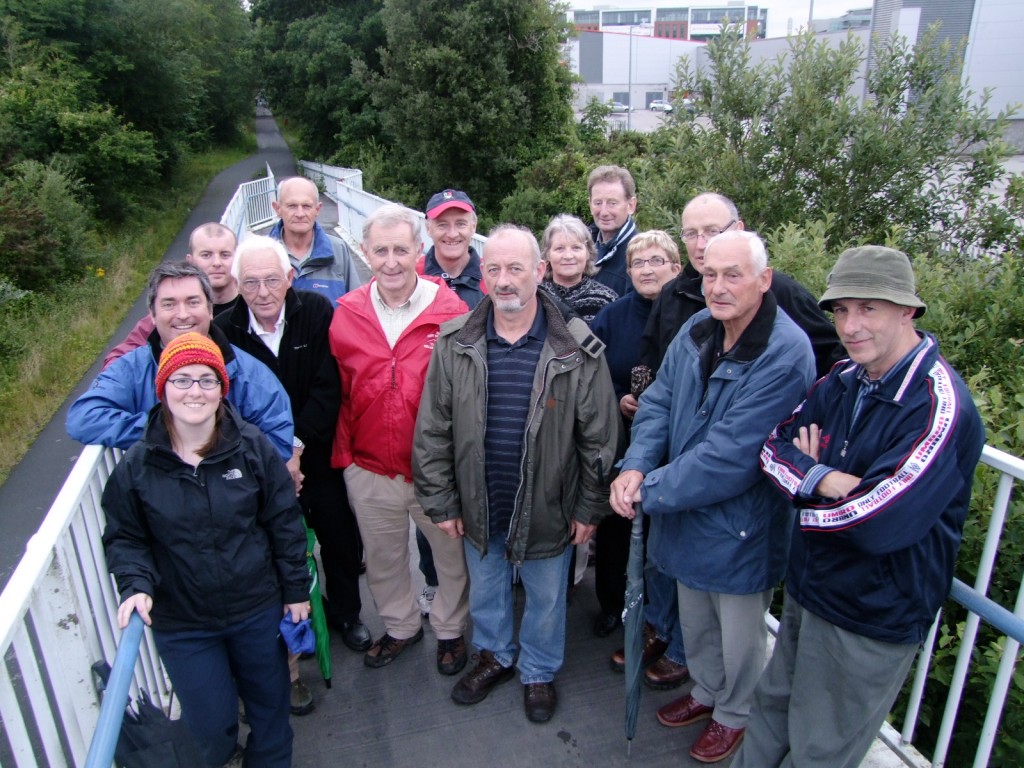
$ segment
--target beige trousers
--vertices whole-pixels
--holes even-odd
[[[343,471],[351,507],[357,520],[364,548],[367,584],[388,634],[399,640],[412,638],[421,628],[421,617],[414,590],[410,564],[409,519],[426,535],[432,549],[439,585],[432,603],[429,619],[436,638],[440,640],[457,638],[465,633],[468,614],[468,584],[462,539],[450,539],[425,514],[415,498],[412,484],[400,475],[393,479],[374,473],[352,464]]]

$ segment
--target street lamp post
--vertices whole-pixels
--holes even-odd
[[[629,26],[628,55],[629,59],[628,64],[627,108],[627,131],[631,131],[632,101],[632,74],[633,52],[633,26]]]
[[[632,100],[633,72],[633,32],[635,28],[646,29],[650,29],[650,22],[645,22],[637,25],[631,25],[628,27],[629,39],[628,41],[629,45],[628,53],[629,57],[628,66],[627,119],[627,130],[631,130],[631,119],[633,107]]]

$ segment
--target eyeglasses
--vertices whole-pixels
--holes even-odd
[[[278,277],[270,277],[262,279],[250,278],[241,281],[240,286],[242,291],[248,293],[255,293],[260,289],[261,285],[266,287],[270,291],[274,291],[280,288],[285,282],[284,278]]]
[[[663,256],[657,255],[645,259],[639,258],[632,260],[628,265],[630,269],[641,269],[648,264],[652,267],[660,267],[670,262],[669,259]]]
[[[699,237],[703,237],[706,241],[726,231],[735,224],[737,220],[733,219],[724,226],[720,228],[714,227],[710,227],[702,231],[691,229],[686,229],[681,231],[681,236],[684,241],[691,242],[696,241]]]
[[[187,390],[197,383],[202,390],[213,390],[221,386],[221,382],[218,378],[212,377],[204,377],[197,379],[182,376],[177,378],[169,379],[169,383],[179,390]]]

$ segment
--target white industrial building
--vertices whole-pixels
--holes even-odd
[[[962,77],[979,100],[984,90],[991,89],[989,106],[993,114],[1016,104],[1024,104],[1024,57],[1017,48],[1024,37],[1024,0],[874,0],[870,27],[847,25],[867,49],[872,39],[898,34],[915,43],[932,23],[941,22],[939,38],[956,42],[968,39]],[[570,42],[568,54],[571,68],[583,81],[578,90],[577,106],[583,106],[592,96],[602,101],[618,101],[642,110],[653,100],[671,97],[676,65],[685,56],[691,66],[703,66],[706,55],[704,42],[653,35],[660,10],[690,11],[689,7],[630,9],[628,17],[608,14],[621,13],[608,6],[599,11],[602,30],[580,29],[577,37]],[[770,60],[789,49],[786,37],[751,41],[752,62]],[[1009,138],[1024,152],[1024,114],[1017,114]],[[837,42],[846,38],[847,31],[820,33],[822,38]],[[853,19],[865,4],[850,0],[854,9],[846,16]],[[604,20],[635,21],[631,24],[605,24]],[[747,13],[758,6],[734,5]],[[577,9],[572,13],[577,19],[583,11]]]

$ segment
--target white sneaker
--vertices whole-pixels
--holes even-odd
[[[432,603],[436,592],[436,587],[426,585],[421,593],[417,598],[417,600],[422,617],[426,617],[430,615]]]

